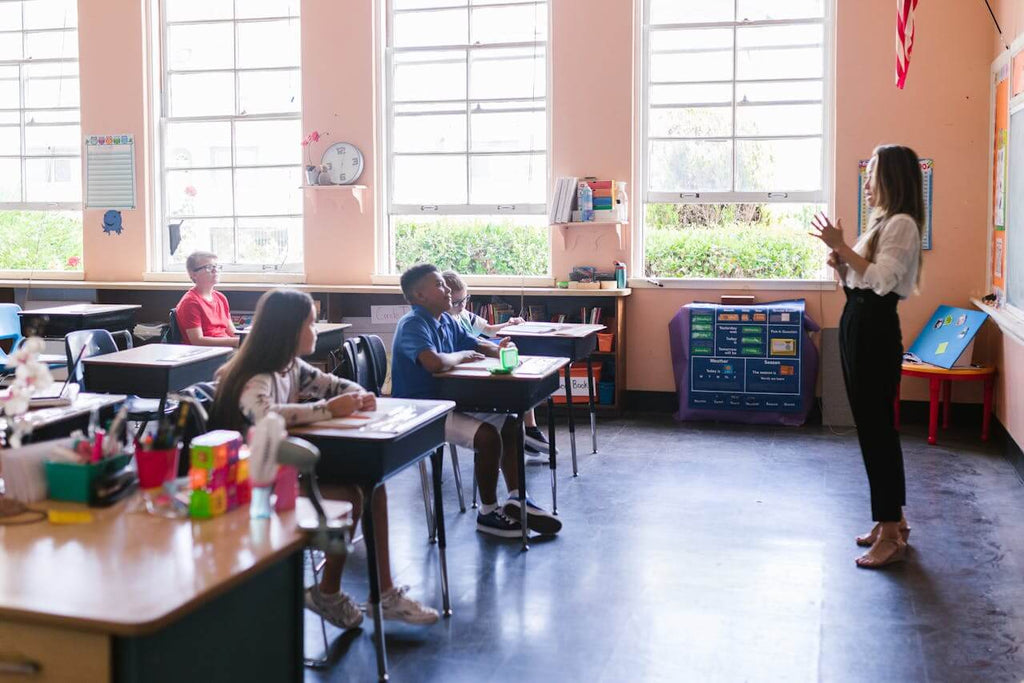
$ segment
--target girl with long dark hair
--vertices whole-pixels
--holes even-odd
[[[836,227],[823,213],[814,218],[812,234],[822,240],[831,250],[827,261],[843,282],[847,298],[839,327],[840,351],[845,382],[870,487],[872,516],[875,523],[871,531],[856,538],[856,544],[870,548],[855,561],[859,567],[878,568],[904,559],[910,530],[902,509],[905,504],[905,475],[899,436],[894,424],[894,400],[900,379],[903,350],[897,304],[916,290],[920,279],[924,222],[923,183],[918,155],[909,148],[896,145],[877,146],[867,168],[868,180],[866,196],[872,211],[869,227],[852,248],[844,242],[841,220]]]
[[[312,299],[307,293],[286,289],[275,289],[264,294],[257,304],[251,331],[239,351],[219,372],[217,395],[211,410],[211,427],[244,430],[271,412],[279,413],[290,427],[348,415],[358,410],[373,410],[376,406],[375,396],[354,383],[322,372],[302,360],[301,356],[312,353],[316,345],[315,312]],[[439,613],[406,596],[407,588],[393,585],[389,560],[387,502],[385,489],[381,485],[373,496],[373,523],[378,559],[383,617],[413,624],[430,624],[438,621]],[[305,605],[341,629],[355,628],[363,621],[362,610],[352,597],[340,590],[345,556],[328,556],[319,584],[306,591]],[[361,491],[355,486],[322,485],[325,497],[350,501],[353,505],[354,523],[363,507]]]

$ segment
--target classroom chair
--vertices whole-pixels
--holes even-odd
[[[89,390],[85,385],[83,359],[116,352],[118,348],[113,336],[109,331],[101,329],[90,329],[73,331],[65,335],[65,351],[69,377],[68,381],[76,383],[84,390]],[[141,423],[136,437],[140,437],[149,421],[160,419],[161,414],[159,410],[160,400],[130,397],[127,404],[129,407],[128,420]],[[177,402],[167,401],[164,412],[173,412],[177,407]],[[126,336],[128,349],[132,347],[130,332]]]
[[[365,389],[380,397],[387,373],[387,356],[385,347],[380,337],[376,335],[359,335],[344,341],[338,360],[338,365],[334,371],[337,375],[360,384]],[[431,484],[425,461],[421,460],[419,465],[421,478],[421,487],[424,503],[429,538],[432,543],[436,540],[436,529],[431,498]],[[452,461],[460,512],[466,511],[458,456],[454,447],[450,445]]]
[[[14,368],[7,368],[8,356],[22,344],[25,338],[21,335],[21,322],[18,314],[22,309],[18,304],[6,303],[0,305],[0,341],[11,341],[10,352],[6,352],[0,347],[0,375],[12,373]],[[65,358],[58,354],[40,354],[39,360],[52,369],[65,366]]]
[[[174,344],[179,344],[183,343],[183,336],[177,321],[175,308],[171,308],[169,312],[169,324],[163,340],[164,342]]]

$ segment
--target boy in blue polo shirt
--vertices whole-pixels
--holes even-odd
[[[451,305],[451,292],[437,267],[431,264],[419,264],[408,269],[401,277],[402,292],[413,309],[398,322],[392,348],[392,395],[401,398],[436,399],[438,392],[433,373],[445,371],[459,364],[482,359],[486,356],[497,357],[500,345],[470,335],[447,312]],[[476,450],[476,476],[481,502],[477,518],[477,531],[503,537],[516,538],[522,534],[518,496],[519,478],[517,452],[518,436],[515,421],[500,413],[463,413],[457,411],[449,414],[446,424],[446,441]],[[561,521],[527,499],[527,523],[530,529],[540,534],[556,534],[561,528]],[[504,506],[499,506],[497,500],[499,465],[510,494]]]

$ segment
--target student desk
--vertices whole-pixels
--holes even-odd
[[[597,348],[597,333],[605,329],[605,325],[593,324],[547,323],[524,323],[526,324],[507,327],[499,332],[497,336],[508,336],[512,338],[520,352],[526,355],[570,358],[570,363],[586,359],[589,387],[589,404],[592,445],[592,452],[597,454],[596,427],[595,386],[591,354]],[[578,476],[576,449],[575,427],[572,398],[570,365],[564,368],[569,431],[573,469],[573,476]],[[548,330],[540,333],[540,329]]]
[[[446,617],[451,615],[446,559],[446,543],[441,485],[442,467],[442,449],[445,442],[445,423],[447,415],[455,408],[454,402],[445,401],[377,398],[377,411],[290,428],[290,433],[314,443],[322,452],[317,467],[317,477],[324,482],[358,485],[364,493],[362,523],[367,559],[378,673],[381,680],[387,680],[387,657],[384,643],[379,581],[372,514],[372,495],[374,490],[392,476],[430,455],[432,463],[443,612]]]
[[[144,397],[161,399],[159,413],[163,412],[167,394],[197,382],[212,380],[215,372],[234,350],[226,347],[198,347],[187,345],[163,344],[149,344],[122,351],[83,359],[85,385],[91,392],[116,392]]]
[[[294,681],[303,681],[303,548],[307,542],[296,521],[314,515],[307,499],[299,499],[297,510],[279,513],[266,520],[250,520],[247,506],[208,521],[172,520],[129,510],[138,494],[109,508],[90,508],[95,521],[79,525],[54,525],[44,522],[19,526],[0,526],[0,546],[4,547],[3,579],[0,583],[0,673],[20,673],[27,680],[91,682]],[[84,511],[83,505],[47,501],[34,507]],[[347,514],[352,507],[341,502],[329,504],[328,515]]]
[[[32,429],[23,442],[28,443],[67,436],[76,429],[86,430],[92,410],[99,410],[101,419],[109,419],[127,396],[114,394],[93,394],[80,392],[72,405],[32,409],[18,419]],[[0,416],[0,433],[8,427],[9,417]]]
[[[928,444],[933,445],[937,444],[938,408],[941,387],[943,404],[943,430],[948,428],[951,403],[951,382],[980,381],[984,384],[982,440],[988,441],[992,407],[992,399],[995,371],[994,367],[957,367],[946,369],[926,363],[913,363],[903,362],[900,374],[905,377],[917,377],[929,379],[929,419]],[[898,431],[900,427],[900,385],[898,385],[895,400],[895,426]]]
[[[22,331],[25,336],[30,336],[30,332],[46,338],[62,338],[69,332],[86,329],[104,329],[112,332],[130,331],[134,324],[135,312],[142,307],[137,304],[73,304],[32,310],[24,310],[20,312]]]
[[[519,493],[522,530],[522,549],[529,550],[526,516],[526,474],[523,426],[523,414],[546,400],[559,388],[558,371],[569,364],[568,358],[520,356],[521,366],[509,374],[499,375],[489,373],[489,368],[499,366],[499,360],[491,359],[461,364],[450,370],[432,375],[438,380],[439,398],[454,401],[462,412],[499,412],[513,414],[517,422],[518,442]],[[549,419],[549,465],[552,486],[553,512],[557,511],[556,494],[554,421]]]
[[[313,354],[308,358],[317,358],[325,356],[331,351],[341,347],[344,341],[344,331],[352,326],[348,323],[332,323],[318,322],[314,324],[317,334],[317,340]],[[251,328],[237,330],[241,345],[249,333]]]

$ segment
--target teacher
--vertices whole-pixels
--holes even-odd
[[[910,148],[894,145],[877,146],[868,165],[866,198],[872,209],[869,227],[852,248],[844,242],[841,220],[836,227],[823,213],[813,219],[814,234],[831,249],[827,262],[843,282],[847,299],[839,325],[840,353],[845,382],[870,487],[872,517],[875,523],[871,531],[855,539],[858,545],[870,547],[855,563],[862,568],[879,568],[904,559],[910,530],[902,509],[906,502],[904,466],[900,442],[894,423],[894,400],[900,379],[903,349],[897,303],[917,290],[921,271],[921,236],[924,225],[923,182],[918,156]]]

